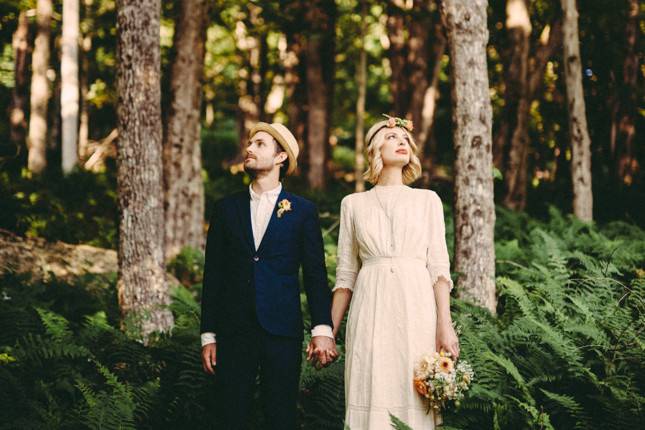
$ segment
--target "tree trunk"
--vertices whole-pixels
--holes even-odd
[[[287,34],[287,55],[284,61],[285,73],[285,79],[288,123],[290,131],[294,134],[299,144],[300,150],[300,158],[303,162],[299,162],[300,170],[306,170],[301,167],[307,165],[305,154],[305,150],[304,143],[305,139],[307,102],[306,95],[306,77],[305,40],[301,33],[296,32]]]
[[[582,78],[582,67],[579,47],[578,24],[578,13],[575,0],[561,0],[564,17],[563,28],[563,43],[566,87],[568,106],[569,130],[572,152],[572,159],[573,211],[575,216],[584,221],[593,221],[593,204],[591,166],[591,144],[587,126]]]
[[[12,44],[14,52],[14,87],[12,91],[12,99],[10,111],[10,140],[18,151],[24,144],[26,130],[27,126],[25,112],[26,106],[28,74],[28,63],[27,65],[29,50],[28,40],[29,32],[29,24],[26,11],[22,10],[19,15],[17,28],[13,35]]]
[[[335,3],[331,0],[319,0],[311,4],[307,14],[307,21],[311,29],[306,42],[306,51],[307,59],[306,72],[308,107],[307,130],[308,182],[311,189],[324,190],[326,186],[327,173],[328,147],[330,128],[330,108],[332,97],[332,83],[333,77],[329,70],[333,68],[333,47]]]
[[[529,148],[528,133],[529,110],[531,101],[529,97],[528,75],[529,71],[529,45],[532,28],[526,0],[507,0],[506,7],[506,25],[510,46],[510,56],[507,69],[505,103],[506,101],[506,119],[510,124],[511,138],[507,169],[505,169],[506,189],[504,204],[507,208],[514,210],[523,210],[526,205],[526,191],[528,171],[527,161]]]
[[[166,261],[170,261],[186,246],[203,250],[204,191],[201,173],[202,168],[201,157],[200,121],[206,32],[208,20],[208,0],[181,0],[174,38],[175,57],[172,66],[170,84],[170,107],[166,122],[166,134],[164,139],[165,231],[165,253]]]
[[[454,0],[443,0],[442,13],[449,40],[452,69],[452,86],[454,142],[456,152],[455,173],[455,202],[454,209],[455,231],[455,268],[459,275],[458,282],[460,296],[489,309],[492,313],[496,313],[494,228],[495,216],[492,169],[492,110],[490,100],[487,70],[486,47],[488,36],[486,10],[487,4],[486,0],[473,0],[469,2]]]
[[[399,0],[389,0],[387,7],[387,33],[390,45],[388,50],[388,54],[391,71],[391,91],[393,102],[393,107],[394,115],[404,117],[407,111],[409,103],[409,84],[408,80],[409,74],[406,61],[407,53],[407,47],[405,33],[405,18],[402,9],[405,5]]]
[[[365,181],[363,177],[363,173],[365,169],[364,144],[364,122],[365,110],[367,71],[367,53],[365,47],[365,43],[367,28],[367,24],[366,20],[368,11],[367,0],[361,0],[360,49],[357,79],[358,96],[356,106],[356,121],[355,144],[355,192],[361,192],[365,190]]]
[[[437,103],[440,95],[439,88],[439,78],[441,71],[441,61],[446,49],[446,40],[443,31],[443,25],[438,21],[434,26],[430,75],[430,83],[425,92],[421,113],[420,124],[414,127],[418,129],[416,138],[418,146],[420,159],[423,165],[426,158],[426,150],[427,144],[432,134]]]
[[[62,167],[63,173],[70,173],[78,162],[77,142],[79,122],[79,76],[78,52],[79,38],[79,0],[63,0],[63,13],[61,75],[61,106],[62,128]]]
[[[50,49],[51,20],[53,9],[52,0],[37,0],[37,33],[34,44],[34,50],[32,56],[32,75],[30,105],[30,114],[28,138],[28,169],[32,172],[38,174],[43,172],[47,164],[46,152],[47,126],[47,110],[50,94],[49,82],[47,76],[47,70],[49,65]]]
[[[85,162],[89,157],[89,105],[88,98],[90,77],[89,76],[89,58],[92,46],[93,11],[92,4],[92,0],[83,0],[84,12],[83,34],[81,44],[81,53],[80,92],[80,114],[79,123],[78,150],[79,158]]]
[[[415,126],[413,132],[415,142],[419,144],[420,125],[422,121],[423,110],[426,100],[426,91],[429,87],[428,74],[428,68],[430,50],[429,46],[430,30],[432,25],[425,1],[415,0],[413,4],[413,18],[409,25],[409,32],[407,56],[407,61],[409,73],[408,81],[411,88],[408,107],[405,116],[412,120]]]
[[[117,7],[117,123],[119,138],[117,154],[117,175],[118,203],[120,219],[118,256],[119,266],[117,286],[119,303],[123,318],[122,328],[133,330],[132,334],[147,343],[152,333],[158,331],[168,331],[173,325],[173,314],[165,307],[170,301],[164,269],[164,253],[162,157],[160,69],[160,0],[117,0]]]
[[[637,103],[639,68],[638,49],[637,51],[639,32],[638,24],[639,4],[638,0],[629,0],[628,20],[625,28],[626,50],[622,70],[622,81],[617,82],[619,88],[613,104],[610,147],[615,166],[615,175],[617,180],[624,185],[631,185],[638,168],[638,161],[635,155],[634,146],[634,139],[636,132]]]

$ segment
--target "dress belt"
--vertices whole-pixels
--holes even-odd
[[[374,265],[392,265],[396,263],[422,265],[425,267],[427,263],[425,259],[415,257],[397,256],[372,256],[368,258],[361,261],[363,267]]]

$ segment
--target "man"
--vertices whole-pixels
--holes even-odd
[[[308,348],[323,366],[337,358],[331,320],[331,293],[327,281],[322,238],[316,206],[308,200],[284,190],[280,181],[284,176],[292,173],[297,166],[298,144],[291,132],[283,124],[259,122],[251,131],[244,162],[245,170],[253,179],[249,189],[223,198],[215,204],[207,237],[202,300],[201,332],[202,336],[202,364],[205,371],[216,376],[220,425],[226,429],[248,429],[256,378],[259,369],[261,391],[267,426],[272,429],[296,429],[297,401],[302,352],[303,329],[298,272],[302,266],[304,286],[312,320],[312,340]]]

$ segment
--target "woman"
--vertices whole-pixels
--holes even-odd
[[[439,414],[426,414],[426,407],[412,383],[416,361],[424,354],[444,350],[458,357],[459,351],[458,340],[451,321],[449,295],[453,287],[446,244],[442,202],[434,191],[412,188],[407,185],[419,177],[421,172],[420,162],[415,154],[416,146],[410,133],[411,122],[397,118],[390,118],[372,125],[366,136],[369,167],[364,177],[376,186],[368,191],[349,195],[342,200],[336,278],[332,306],[332,316],[335,335],[349,306],[346,336],[346,363],[345,367],[346,423],[352,430],[367,430],[390,429],[390,412],[416,430],[432,429],[443,421]]]

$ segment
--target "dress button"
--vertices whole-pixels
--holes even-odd
[[[253,259],[255,262],[259,261],[259,256],[254,256]]]

